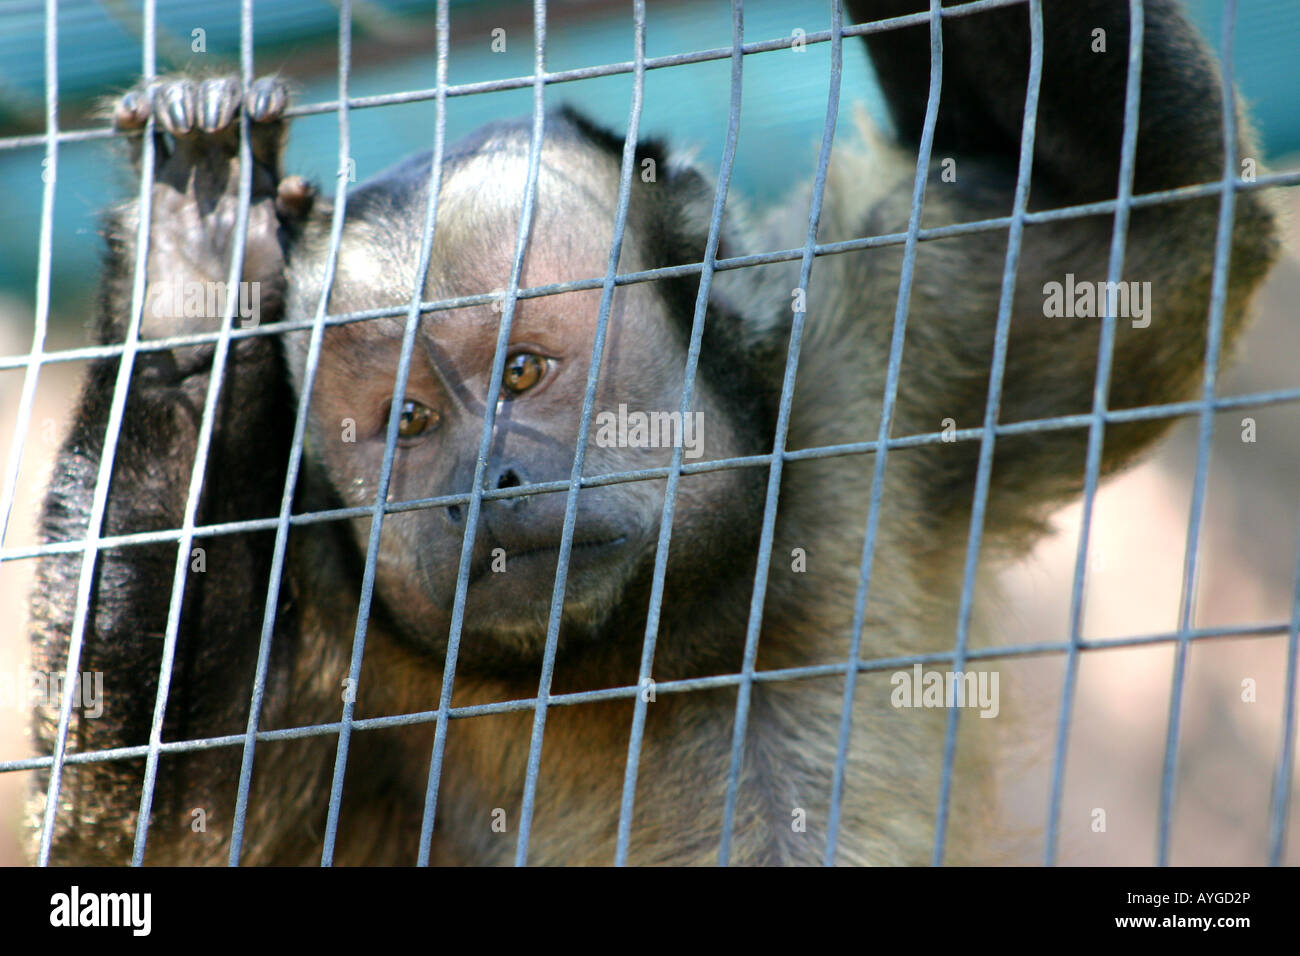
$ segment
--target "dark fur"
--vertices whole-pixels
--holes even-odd
[[[966,442],[890,452],[863,647],[867,658],[951,648],[979,446]],[[871,480],[871,460],[848,455],[786,465],[758,658],[762,669],[844,661]],[[944,27],[944,86],[923,222],[925,227],[1010,213],[1029,45],[1023,8],[948,20]],[[682,494],[702,502],[676,521],[654,671],[658,680],[734,671],[741,665],[766,469],[682,478]],[[1115,196],[1128,36],[1126,2],[1045,2],[1046,51],[1030,208],[1043,209]],[[993,232],[919,245],[894,435],[935,432],[947,417],[968,428],[983,421],[1006,237]],[[788,443],[793,448],[875,439],[899,279],[900,245],[816,260]],[[748,729],[732,859],[749,864],[821,860],[844,678],[756,684]],[[1140,330],[1118,321],[1111,408],[1186,398],[1201,376],[1218,199],[1206,199],[1133,211],[1123,279],[1152,282],[1152,325]],[[367,522],[305,524],[292,531],[262,727],[338,721],[352,641]],[[209,571],[189,577],[164,739],[244,732],[273,534],[204,537]],[[851,863],[924,862],[931,851],[945,712],[894,710],[887,673],[859,678],[838,860]],[[1065,276],[1104,281],[1112,219],[1098,216],[1025,229],[1000,414],[1004,423],[1090,410],[1100,321],[1043,318],[1042,285]],[[632,838],[633,863],[707,862],[716,858],[736,695],[729,689],[661,695],[649,706]],[[108,700],[101,720],[72,719],[71,749],[81,751],[147,742],[176,549],[163,545],[114,549],[101,556],[79,670],[103,670]],[[233,346],[198,523],[276,514],[305,344],[303,335],[251,338]],[[733,427],[733,454],[770,450],[798,262],[717,273],[701,359],[701,402]],[[633,704],[623,701],[550,708],[529,858],[538,863],[611,861]],[[1149,0],[1135,191],[1142,192],[1218,179],[1223,169],[1218,69],[1171,1]],[[447,633],[414,568],[422,556],[440,569],[459,545],[440,510],[387,518],[385,543],[412,570],[378,585],[357,704],[358,717],[430,710],[437,705]],[[137,367],[117,454],[105,534],[179,525],[208,374],[201,349]],[[928,27],[876,34],[867,41],[898,127],[898,146],[856,143],[842,130],[818,237],[824,242],[905,230],[928,81]],[[512,858],[533,716],[523,711],[451,722],[433,847],[435,862],[507,862]],[[336,863],[414,862],[434,724],[353,735]],[[318,861],[335,750],[332,735],[259,745],[243,861],[303,864]],[[382,282],[358,285],[342,267],[330,312],[407,302],[430,159],[417,156],[351,195],[343,251],[352,270],[382,262]],[[1087,429],[1063,429],[998,439],[986,530],[989,557],[1024,552],[1050,509],[1081,489]],[[148,862],[221,862],[226,858],[240,747],[162,759]],[[616,590],[565,618],[552,693],[636,683],[654,537]],[[143,760],[67,766],[53,852],[57,862],[119,863],[130,857]],[[380,344],[369,324],[328,334],[296,511],[374,500],[352,490],[334,433],[350,387],[371,381]],[[517,634],[494,617],[467,617],[454,706],[535,696],[548,586],[521,598]],[[630,220],[638,269],[700,259],[713,185],[652,143],[660,181],[635,185]],[[574,233],[611,226],[597,215],[615,191],[622,141],[569,112],[548,117],[545,159],[564,189],[540,196],[543,212],[570,208]],[[93,366],[45,507],[45,540],[83,538],[117,362]],[[1277,248],[1271,213],[1258,191],[1238,192],[1224,342],[1231,343]],[[963,719],[949,859],[995,859],[978,830],[992,799],[992,755],[975,717]],[[304,222],[280,209],[287,317],[312,316],[319,296],[330,209],[321,201]],[[63,670],[81,556],[44,560],[34,600],[36,668]],[[759,219],[729,211],[722,255],[803,245],[808,197],[800,192]],[[123,339],[134,258],[131,207],[111,220],[98,340]],[[503,225],[475,207],[438,223],[452,250],[430,277],[435,293],[481,259]],[[495,124],[448,153],[447,177],[495,152],[516,158],[527,149],[529,124]],[[674,362],[684,355],[697,282],[686,278],[655,286],[669,325]],[[1109,474],[1150,445],[1167,419],[1107,428],[1102,467]],[[227,191],[176,163],[162,170],[158,194],[231,203]],[[605,507],[657,520],[662,484],[618,486]],[[280,178],[275,123],[259,139],[264,204]],[[432,355],[468,312],[429,317],[421,338]],[[861,19],[911,12],[923,3],[848,3]],[[417,498],[469,490],[461,478],[415,485]],[[551,462],[521,460],[538,481],[562,471],[563,447]],[[436,464],[451,474],[472,443],[443,447]],[[58,712],[38,712],[40,745],[49,753]],[[484,198],[515,196],[519,183],[481,183]],[[1106,28],[1109,53],[1090,53],[1091,29]],[[957,157],[957,183],[940,181],[939,161]],[[190,831],[193,807],[208,809],[208,832]],[[272,255],[256,259],[268,282],[281,278]],[[807,551],[807,572],[790,570],[792,549]],[[492,831],[493,808],[506,809],[508,832]],[[790,827],[794,808],[807,810],[807,832]],[[154,236],[173,234],[156,208]]]

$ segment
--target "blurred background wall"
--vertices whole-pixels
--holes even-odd
[[[1269,789],[1280,742],[1285,636],[1197,642],[1190,653],[1174,832],[1174,863],[1261,863],[1266,857]],[[1068,755],[1061,859],[1067,863],[1151,863],[1174,649],[1161,645],[1084,654]],[[1299,515],[1300,407],[1291,404],[1218,415],[1194,625],[1274,624],[1291,619]],[[1167,632],[1176,627],[1195,448],[1195,422],[1184,421],[1156,455],[1102,489],[1096,509],[1083,636],[1091,638]],[[816,43],[799,54],[784,50],[747,57],[733,194],[760,203],[812,174],[825,106],[830,46]],[[99,137],[60,145],[53,234],[49,351],[84,345],[100,248],[96,214],[133,187],[111,161],[111,143]],[[1300,91],[1294,59],[1300,44],[1300,5],[1293,0],[1245,0],[1237,5],[1236,78],[1260,131],[1265,162],[1278,169],[1300,167]],[[131,85],[141,64],[139,0],[62,0],[58,11],[59,121],[62,130],[103,129],[94,112],[100,97]],[[30,350],[41,222],[43,143],[0,150],[0,358]],[[435,86],[433,3],[428,0],[356,0],[354,10],[353,96]],[[1300,189],[1275,193],[1292,212],[1285,259],[1260,297],[1259,317],[1220,384],[1224,395],[1300,385],[1297,303],[1300,299]],[[1002,662],[1003,693],[1020,697],[1032,719],[1004,762],[1007,819],[1022,824],[1043,823],[1064,662],[1055,655]],[[337,96],[337,8],[319,0],[259,0],[254,15],[258,73],[281,71],[299,86],[299,103],[330,101]],[[1057,534],[1008,574],[1003,599],[979,610],[998,621],[992,640],[1009,644],[1065,639],[1079,509],[1061,511]],[[717,164],[726,128],[729,64],[718,60],[647,73],[642,131],[694,150],[707,167]],[[462,83],[529,75],[532,70],[532,4],[478,0],[452,3],[449,82]],[[45,5],[37,0],[11,0],[0,7],[0,139],[44,130]],[[30,545],[40,496],[71,409],[82,364],[64,362],[42,367],[6,546]],[[630,4],[605,0],[551,0],[546,65],[552,71],[632,59]],[[159,70],[238,61],[238,3],[158,0]],[[359,181],[432,142],[434,104],[427,102],[352,111],[352,145]],[[726,1],[648,3],[647,56],[729,46],[731,25]],[[0,671],[21,682],[25,666],[25,602],[33,561],[0,563]],[[825,0],[752,0],[744,6],[747,40],[773,39],[830,27]],[[337,123],[329,112],[297,120],[286,165],[333,188]],[[550,86],[548,104],[574,103],[617,130],[626,124],[632,79],[622,75]],[[452,140],[492,118],[529,113],[531,89],[449,98],[448,135]],[[884,122],[861,44],[845,43],[843,131],[857,101]],[[21,863],[16,829],[27,773],[0,774],[0,864]],[[24,704],[0,698],[0,760],[29,755]],[[22,369],[0,370],[0,454],[8,454],[22,381]],[[1222,0],[1191,0],[1187,8],[1217,48]],[[1107,809],[1107,833],[1091,832],[1091,810]],[[1241,442],[1241,418],[1256,419],[1257,442]],[[491,30],[506,29],[506,51],[490,52]],[[1242,679],[1257,681],[1256,702],[1241,701]],[[1300,795],[1293,792],[1292,829],[1300,826]],[[203,31],[206,53],[191,51],[195,29]],[[963,734],[983,732],[984,721],[963,721]],[[1290,840],[1289,860],[1300,863],[1299,834]],[[1042,851],[1033,844],[1019,858],[1032,863]]]

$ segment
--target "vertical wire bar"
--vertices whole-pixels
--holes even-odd
[[[942,20],[939,0],[930,0],[930,83],[914,178],[912,201],[905,244],[878,431],[870,499],[850,636],[850,646],[828,819],[825,865],[833,865],[837,848],[843,793],[852,727],[852,717],[866,605],[873,566],[889,439],[895,410],[920,225],[942,86]]]
[[[1058,834],[1064,784],[1064,769],[1077,676],[1085,578],[1096,492],[1099,479],[1117,319],[1107,296],[1103,317],[1086,458],[1082,517],[1072,583],[1069,625],[1069,640],[1051,781],[1044,862],[1048,866],[1055,864],[1058,852]],[[1107,277],[1109,288],[1115,288],[1122,274],[1131,208],[1139,114],[1144,27],[1144,9],[1142,0],[1130,0],[1130,31],[1119,179]]]
[[[482,502],[483,487],[495,424],[498,396],[501,390],[507,349],[517,301],[524,257],[528,245],[536,202],[537,184],[545,125],[544,96],[545,92],[546,0],[534,0],[534,47],[533,120],[530,140],[528,169],[509,281],[502,302],[502,311],[484,409],[484,419],[467,509],[442,683],[421,838],[420,856],[427,863],[434,822],[434,814],[445,749],[454,676],[463,626],[471,560]],[[390,423],[390,440],[395,434],[395,418]]]
[[[427,276],[436,227],[445,143],[446,119],[446,92],[448,72],[449,32],[449,0],[439,0],[436,15],[436,61],[435,136],[428,189],[429,195],[417,269],[417,277],[407,318],[408,326],[419,321],[419,308]],[[436,807],[438,784],[432,773],[434,762],[431,754],[430,766],[431,772],[427,783],[417,862],[419,866],[428,866]],[[440,706],[437,724],[442,725],[448,720],[446,706]],[[393,405],[398,408],[404,401],[404,388],[402,396],[395,395]],[[390,420],[390,426],[401,420],[399,416]]]
[[[0,551],[6,538],[34,402],[34,398],[45,346],[49,315],[52,262],[53,221],[58,164],[58,105],[57,0],[46,0],[45,64],[46,149],[42,167],[43,191],[39,240],[33,336],[25,371],[3,483],[0,487]]]
[[[132,290],[132,301],[119,368],[114,388],[87,526],[84,552],[79,576],[63,686],[67,688],[61,705],[44,811],[37,865],[48,866],[72,706],[77,696],[77,682],[94,576],[113,465],[137,346],[144,299],[155,159],[154,129],[155,121],[151,113],[143,132],[136,251]],[[155,0],[146,0],[142,11],[143,77],[147,84],[156,74],[155,51]],[[47,0],[46,69],[57,68],[57,61],[49,46],[55,42],[57,0]]]
[[[721,224],[732,173],[739,127],[742,96],[743,50],[743,0],[731,0],[732,31],[729,118],[710,219],[686,360],[684,383],[679,412],[684,422],[693,404],[695,382],[709,297],[721,232]],[[676,500],[682,465],[683,447],[678,443],[673,449],[668,472],[643,645],[642,676],[648,678],[657,638]],[[643,705],[638,694],[636,698],[616,843],[615,865],[626,865],[629,846],[638,761],[644,732],[644,706],[638,724],[636,707]]]
[[[447,0],[438,0],[437,26],[438,36],[437,97],[434,101],[437,112],[434,122],[433,147],[433,168],[429,170],[429,203],[425,210],[424,233],[420,240],[419,280],[412,291],[411,312],[406,316],[409,324],[420,312],[420,300],[429,271],[429,257],[433,251],[433,236],[438,220],[438,195],[442,190],[442,155],[447,133],[447,50],[451,34],[451,22],[447,10]],[[424,808],[420,824],[420,845],[417,866],[429,866],[429,846],[433,841],[433,819],[438,807],[438,779],[433,775],[434,760],[430,752],[429,765],[429,780],[425,785]],[[439,704],[438,722],[439,726],[447,721],[447,706],[451,706],[449,696],[445,704]],[[394,398],[393,406],[401,405],[399,399]]]
[[[164,718],[169,693],[196,518],[208,462],[217,406],[229,351],[233,317],[238,304],[238,295],[228,295],[212,362],[177,550],[163,649],[135,836],[132,866],[143,866],[157,775]],[[232,254],[226,289],[237,289],[242,275],[250,209],[252,176],[251,123],[247,111],[240,110],[240,162],[238,208],[233,234]],[[251,86],[253,66],[252,20],[252,0],[241,0],[241,68],[244,90]]]
[[[643,100],[645,45],[645,0],[634,0],[634,69],[632,102],[621,160],[620,177],[613,236],[602,292],[580,419],[577,444],[566,500],[566,508],[548,623],[548,628],[525,777],[515,861],[517,866],[525,866],[535,801],[544,732],[577,513],[577,503],[605,341],[626,224]]]
[[[371,608],[386,505],[388,498],[402,408],[419,322],[418,303],[408,311],[402,342],[385,440],[385,447],[372,513],[347,686],[351,691],[344,699],[321,861],[322,866],[332,865],[341,808],[342,794]],[[427,255],[424,264],[417,266],[423,276],[427,271]],[[418,300],[422,290],[422,286],[413,291],[413,297]],[[338,252],[332,248],[332,257]]]
[[[995,439],[1010,330],[1012,307],[1031,177],[1039,91],[1042,76],[1043,32],[1041,0],[1029,0],[1029,14],[1031,49],[1018,170],[994,341],[994,350],[985,415],[980,442],[980,453],[965,564],[953,664],[953,671],[960,674],[965,667],[976,572],[991,478]],[[943,862],[951,795],[957,730],[960,708],[953,706],[948,709],[934,850],[931,862],[938,867]]]
[[[1163,768],[1158,829],[1157,864],[1163,866],[1169,863],[1171,825],[1183,694],[1189,645],[1188,635],[1193,617],[1199,567],[1199,543],[1208,476],[1210,443],[1213,432],[1214,402],[1221,345],[1234,212],[1237,153],[1237,126],[1233,69],[1233,50],[1236,0],[1226,0],[1223,12],[1221,67],[1224,149],[1224,163],[1212,281],[1199,429],[1197,462],[1185,549],[1184,570],[1171,698]]]
[[[842,70],[843,13],[841,0],[831,0],[831,63],[826,114],[810,206],[808,227],[800,267],[799,287],[805,293],[805,309],[794,312],[778,410],[754,583],[751,600],[733,733],[719,856],[720,866],[729,862],[750,701],[769,572],[791,409],[806,316],[807,301],[811,296],[810,282],[827,174],[838,117]]]
[[[1271,795],[1269,838],[1269,866],[1280,866],[1284,859],[1289,811],[1295,739],[1297,682],[1297,660],[1300,650],[1300,543],[1298,543],[1296,569],[1292,592],[1293,602],[1287,647],[1287,662],[1285,676],[1285,694],[1282,735]]]
[[[350,138],[349,86],[351,49],[351,0],[340,0],[339,14],[338,119],[339,156],[328,250],[320,295],[306,359],[293,437],[282,495],[264,610],[264,614],[243,749],[229,853],[229,865],[237,866],[240,860],[255,756],[256,737],[265,690],[288,540],[290,518],[303,453],[309,408],[323,340],[324,321],[334,280],[346,208]]]
[[[643,737],[648,702],[643,691],[635,696],[628,755],[625,765],[624,785],[621,797],[619,822],[616,834],[615,865],[625,865],[630,836],[632,812],[639,761],[640,747]],[[634,0],[634,80],[632,113],[629,119],[629,131],[624,151],[623,162],[627,164],[629,155],[628,142],[635,142],[635,131],[639,131],[639,126],[645,67],[645,9],[643,0]],[[643,650],[638,677],[638,687],[643,688],[650,679],[653,661],[653,635],[648,635],[643,642]],[[607,274],[607,288],[611,277]],[[620,192],[620,203],[624,200]]]

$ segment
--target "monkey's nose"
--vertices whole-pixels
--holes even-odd
[[[513,488],[527,484],[529,480],[523,469],[516,464],[511,463],[491,467],[484,473],[483,484],[484,491]],[[483,502],[484,510],[501,509],[507,511],[519,511],[530,496],[523,495],[503,498],[488,499]],[[465,512],[464,506],[452,504],[446,507],[445,514],[448,521],[455,525],[463,524]]]
[[[492,470],[487,477],[486,486],[490,489],[507,489],[521,486],[527,483],[527,478],[523,471],[517,465],[511,464]],[[496,506],[511,509],[519,509],[526,501],[528,496],[514,496],[504,498],[494,499],[492,503]]]

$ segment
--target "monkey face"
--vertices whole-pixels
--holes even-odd
[[[378,595],[405,635],[433,649],[445,641],[460,577],[466,585],[463,659],[535,658],[545,645],[575,458],[583,444],[582,478],[668,467],[678,444],[686,463],[762,451],[701,376],[686,416],[680,410],[686,363],[683,321],[654,282],[619,287],[612,295],[586,432],[581,425],[603,296],[600,288],[518,299],[513,309],[499,388],[490,387],[504,311],[501,301],[424,315],[417,331],[399,422],[388,500],[392,502],[471,494],[477,479],[486,497],[477,508],[468,501],[386,515],[378,558]],[[349,506],[370,507],[378,491],[405,321],[385,319],[328,328],[311,406],[313,449],[333,490]],[[660,533],[666,479],[601,482],[578,492],[562,602],[565,639],[597,633],[619,612],[645,603]],[[520,155],[491,152],[459,163],[444,184],[424,299],[431,300],[500,290],[510,275],[526,176],[526,148]],[[536,212],[519,282],[521,288],[602,277],[609,264],[618,166],[605,157],[544,153]],[[683,476],[675,500],[675,526],[691,542],[670,552],[669,581],[717,572],[718,556],[752,536],[759,497],[752,493],[753,472],[730,470]],[[372,308],[407,301],[415,279],[415,261],[399,267],[400,251],[368,215],[346,229],[330,310]],[[619,269],[622,273],[657,264],[634,223],[627,229]],[[357,520],[352,537],[364,554],[370,521]],[[482,461],[485,414],[495,412]],[[423,199],[412,194],[410,215],[423,215]],[[470,522],[476,526],[472,546],[461,556]],[[510,489],[550,484],[534,493],[512,494]]]

